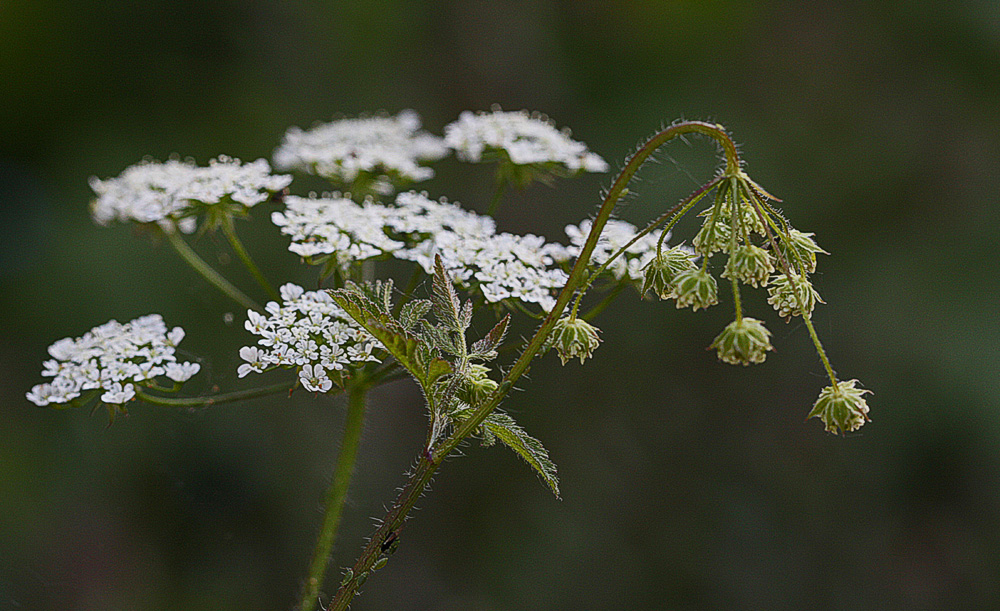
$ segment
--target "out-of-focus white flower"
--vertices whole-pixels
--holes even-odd
[[[252,372],[260,373],[276,367],[297,367],[303,386],[312,392],[328,392],[332,387],[331,373],[338,377],[343,370],[370,362],[379,362],[371,351],[383,348],[380,342],[370,335],[337,306],[325,291],[306,291],[298,285],[286,284],[279,288],[283,303],[269,302],[265,308],[268,316],[248,310],[247,330],[259,337],[258,346],[241,347],[240,356],[246,362],[238,367],[238,375],[242,378]]]
[[[184,382],[200,370],[200,364],[190,362],[178,363],[174,354],[176,345],[185,334],[179,326],[169,331],[159,314],[151,314],[123,324],[113,320],[89,331],[79,338],[65,338],[54,343],[47,351],[54,359],[44,362],[42,376],[53,377],[52,382],[35,386],[25,397],[37,405],[63,405],[80,396],[85,391],[104,389],[101,400],[110,404],[123,404],[135,396],[134,383],[141,384],[163,375],[178,383]]]
[[[495,110],[489,113],[462,112],[458,120],[446,126],[444,130],[446,144],[453,148],[461,161],[480,162],[490,153],[501,154],[513,164],[521,166],[555,164],[563,166],[569,173],[586,172],[606,172],[609,166],[600,156],[588,151],[585,144],[571,139],[568,129],[559,130],[542,115],[524,112],[506,112]]]
[[[391,185],[426,180],[434,176],[433,170],[420,164],[437,160],[447,155],[450,151],[442,139],[420,130],[421,123],[417,112],[405,110],[395,116],[380,116],[343,119],[317,125],[306,131],[294,127],[288,130],[282,143],[274,153],[274,165],[281,170],[296,170],[324,177],[346,186],[352,185],[363,173],[375,180],[389,183],[382,194],[391,193]]]
[[[124,222],[157,223],[170,231],[175,225],[188,234],[195,229],[200,206],[212,206],[224,201],[233,203],[249,208],[267,200],[272,194],[282,190],[290,184],[292,177],[287,175],[272,175],[267,161],[263,159],[244,164],[237,159],[221,156],[205,167],[199,167],[189,160],[171,159],[163,163],[148,159],[129,167],[119,177],[103,180],[92,177],[89,184],[97,196],[91,206],[92,217],[98,224],[107,225],[116,220]]]
[[[639,239],[609,265],[608,270],[617,280],[627,277],[634,281],[641,281],[644,277],[644,268],[656,255],[657,244],[662,232],[657,229]],[[602,265],[616,252],[634,238],[638,231],[635,226],[627,222],[611,218],[604,227],[591,259],[595,265]],[[552,251],[556,257],[562,259],[576,258],[582,250],[593,224],[589,218],[576,225],[568,225],[565,230],[571,244],[561,253]]]

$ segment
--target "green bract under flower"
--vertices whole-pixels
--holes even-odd
[[[783,274],[772,276],[768,287],[769,297],[768,301],[780,315],[788,320],[793,316],[801,316],[804,310],[807,314],[811,314],[817,302],[824,303],[807,278],[794,274],[790,277]]]
[[[823,421],[827,431],[833,433],[849,432],[859,429],[865,422],[870,420],[868,416],[869,408],[864,398],[865,394],[872,393],[868,390],[855,387],[859,380],[839,381],[835,386],[824,387],[807,418],[818,417]]]
[[[678,273],[674,280],[675,286],[674,293],[677,308],[692,307],[695,312],[700,308],[706,308],[717,303],[717,282],[706,269],[695,268]]]
[[[684,271],[696,270],[691,254],[685,247],[674,247],[662,253],[659,257],[655,257],[643,268],[644,280],[641,292],[644,296],[650,289],[661,299],[668,299],[674,296],[675,282],[677,275]]]
[[[722,275],[725,278],[732,278],[755,287],[766,285],[769,277],[774,268],[771,255],[765,249],[749,244],[744,244],[731,253]]]
[[[770,340],[770,333],[761,321],[751,318],[745,317],[729,324],[715,339],[710,347],[716,349],[720,360],[730,364],[748,365],[752,363],[761,363],[765,361],[767,351],[773,350]]]
[[[790,267],[794,270],[804,266],[806,273],[814,273],[816,269],[816,253],[829,254],[816,244],[812,237],[814,233],[804,233],[795,229],[790,229],[788,236],[781,236],[778,247]]]

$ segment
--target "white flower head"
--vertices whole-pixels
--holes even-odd
[[[54,378],[50,383],[37,385],[25,396],[38,406],[53,405],[65,405],[89,391],[104,390],[100,400],[110,404],[123,404],[136,396],[134,385],[154,380],[158,376],[165,376],[178,383],[184,382],[200,370],[200,364],[187,362],[178,363],[175,356],[176,345],[185,334],[179,326],[168,332],[161,315],[151,314],[123,324],[113,320],[92,329],[79,338],[65,338],[54,343],[48,350],[53,359],[45,362],[42,375]]]
[[[99,225],[107,225],[114,221],[145,223],[157,223],[169,231],[176,227],[189,234],[197,227],[195,216],[204,208],[224,202],[248,208],[265,201],[274,193],[281,191],[291,183],[291,176],[272,175],[267,161],[263,159],[244,164],[237,159],[221,156],[205,167],[199,167],[190,160],[170,159],[163,163],[148,159],[129,167],[119,177],[103,180],[92,177],[89,184],[97,196],[91,206],[92,217]]]
[[[444,130],[446,143],[455,150],[460,161],[479,162],[494,154],[500,154],[513,164],[519,166],[555,164],[562,167],[570,173],[587,172],[606,172],[609,166],[601,157],[589,151],[585,144],[571,139],[568,130],[559,130],[543,115],[495,110],[490,113],[463,112],[458,120],[446,126]]]
[[[302,386],[313,392],[327,392],[332,389],[335,377],[338,381],[341,371],[351,367],[361,366],[370,361],[379,362],[371,353],[375,349],[383,349],[382,345],[342,311],[325,291],[306,291],[298,285],[286,284],[279,288],[283,303],[271,302],[266,307],[268,317],[252,311],[248,311],[247,330],[260,338],[257,346],[246,346],[240,349],[240,356],[245,362],[238,367],[238,374],[241,379],[252,372],[259,373],[278,367],[297,367]],[[332,378],[329,372],[339,372]]]
[[[434,176],[433,170],[421,164],[435,161],[450,153],[443,140],[422,130],[419,116],[413,110],[405,110],[393,117],[384,115],[336,120],[332,122],[319,124],[306,131],[294,127],[288,130],[281,145],[274,151],[275,166],[283,170],[296,170],[325,177],[345,187],[351,186],[363,175],[376,181],[376,193],[391,194],[393,185],[423,181]]]

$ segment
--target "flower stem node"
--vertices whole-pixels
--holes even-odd
[[[550,336],[549,347],[555,347],[563,365],[569,360],[575,357],[579,357],[581,364],[590,357],[601,341],[598,335],[599,330],[584,320],[572,315],[557,320]]]
[[[774,271],[773,258],[767,251],[760,247],[749,244],[745,244],[737,247],[728,260],[725,269],[721,275],[725,278],[731,278],[743,283],[751,285],[755,288],[766,285],[769,277]]]
[[[674,279],[675,286],[674,293],[677,309],[690,306],[696,311],[700,308],[706,308],[717,303],[717,293],[718,289],[716,281],[707,270],[695,268],[680,272]]]
[[[710,347],[716,349],[720,360],[733,365],[739,364],[746,366],[752,363],[761,363],[765,361],[767,351],[773,350],[770,340],[771,333],[765,327],[761,321],[751,318],[742,318],[731,323],[715,338]]]
[[[835,386],[829,386],[823,389],[807,418],[818,417],[824,422],[826,431],[836,434],[843,432],[849,432],[859,429],[865,422],[871,420],[868,416],[869,408],[863,396],[872,391],[855,387],[859,380],[838,381]]]
[[[776,275],[771,278],[768,288],[769,296],[768,301],[783,318],[788,322],[792,316],[802,316],[804,310],[807,315],[811,314],[817,302],[824,303],[807,278],[793,273],[791,276],[782,275]]]
[[[674,247],[655,257],[643,268],[644,280],[641,293],[644,295],[651,290],[661,299],[669,299],[674,295],[675,281],[678,274],[683,271],[695,270],[696,267],[688,251],[680,247]]]

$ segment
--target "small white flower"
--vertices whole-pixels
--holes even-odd
[[[133,384],[129,383],[124,385],[118,382],[111,384],[111,388],[101,395],[101,401],[110,404],[123,404],[129,401],[135,397],[135,392]]]
[[[174,381],[181,383],[186,381],[199,372],[201,367],[198,363],[187,362],[185,363],[170,363],[165,368],[165,376]]]
[[[332,381],[327,377],[323,368],[318,365],[315,366],[308,364],[302,366],[299,375],[301,382],[306,389],[313,392],[328,392],[332,387]]]

